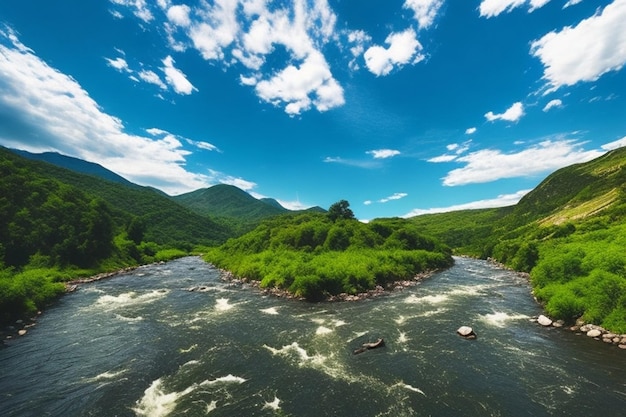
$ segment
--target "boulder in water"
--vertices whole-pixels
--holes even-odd
[[[537,320],[538,323],[543,326],[548,327],[546,326],[551,326],[553,323],[553,321],[549,318],[544,315],[540,315]]]
[[[458,334],[463,337],[469,339],[475,339],[477,336],[472,327],[466,326],[462,326],[457,330],[457,334]]]

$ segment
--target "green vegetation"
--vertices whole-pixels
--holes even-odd
[[[333,204],[326,213],[319,209],[297,213],[287,211],[273,200],[257,200],[235,187],[219,186],[173,198],[151,188],[137,186],[119,178],[111,181],[105,169],[68,159],[89,176],[44,162],[24,159],[0,147],[0,324],[37,310],[64,292],[64,281],[135,265],[169,260],[192,253],[204,253],[206,260],[243,278],[258,280],[264,288],[278,288],[313,301],[337,293],[356,294],[393,281],[410,278],[423,271],[447,267],[452,263],[451,252],[483,258],[493,258],[518,271],[529,272],[534,294],[552,317],[572,321],[578,317],[624,334],[626,329],[626,148],[615,150],[591,162],[570,166],[553,173],[515,206],[494,209],[472,210],[420,216],[409,219],[378,219],[366,224],[358,222],[345,199]]]
[[[346,201],[342,200],[330,207],[328,214],[312,213],[280,216],[266,221],[250,232],[208,252],[205,256],[206,260],[243,278],[260,281],[261,287],[285,289],[296,296],[312,300],[318,300],[330,295],[343,293],[356,294],[396,280],[410,279],[420,272],[447,267],[453,264],[449,249],[434,239],[422,235],[410,222],[400,219],[386,219],[364,224],[356,220]]]
[[[563,319],[570,322],[579,317],[618,333],[626,333],[626,192],[626,148],[620,148],[590,162],[566,167],[552,174],[515,206],[499,209],[473,210],[417,217],[410,220],[421,230],[439,238],[459,253],[485,258],[491,257],[518,271],[529,272],[534,294],[545,306],[547,313],[556,319]]]
[[[224,240],[218,227],[218,236],[212,235],[207,225],[216,226],[211,220],[189,212],[154,191],[135,186],[128,187],[83,174],[77,174],[45,163],[26,160],[0,147],[0,324],[36,312],[65,290],[64,281],[135,265],[167,260],[186,255],[197,244],[212,244]],[[110,203],[124,200],[123,209]]]

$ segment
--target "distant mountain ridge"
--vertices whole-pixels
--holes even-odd
[[[78,158],[68,156],[55,152],[33,153],[24,150],[10,149],[15,153],[27,159],[42,161],[80,173],[96,176],[110,181],[129,186],[137,186],[136,184],[113,172],[96,163],[89,162]]]
[[[237,234],[254,226],[262,220],[274,216],[294,212],[306,211],[325,212],[323,208],[317,206],[304,210],[290,210],[284,207],[276,200],[272,198],[257,199],[245,191],[235,186],[224,184],[220,184],[210,187],[175,196],[170,196],[155,188],[140,186],[130,181],[98,164],[53,152],[48,152],[36,154],[22,150],[9,149],[14,153],[29,160],[45,162],[77,173],[99,178],[121,185],[143,191],[150,190],[172,200],[195,214],[205,217],[226,219],[227,226],[235,229]],[[116,201],[114,194],[108,192],[111,201]],[[104,193],[108,187],[104,187]],[[119,204],[125,204],[121,200]],[[242,223],[235,226],[234,223]]]

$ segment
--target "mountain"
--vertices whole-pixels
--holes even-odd
[[[588,162],[569,166],[552,173],[533,190],[521,199],[510,216],[522,219],[522,223],[537,220],[544,224],[559,224],[569,221],[581,221],[587,218],[600,215],[623,203],[626,190],[626,146],[609,152],[600,157]]]
[[[626,213],[626,146],[609,152],[591,161],[561,168],[548,176],[534,189],[526,195],[514,206],[492,209],[469,210],[417,216],[410,219],[426,232],[441,239],[453,248],[472,248],[471,252],[482,257],[490,256],[489,247],[493,245],[493,241],[511,236],[519,236],[537,227],[547,228],[570,223],[576,225],[605,219],[609,224],[623,218]]]
[[[175,201],[193,211],[200,214],[226,217],[238,219],[245,221],[257,221],[277,215],[286,213],[289,211],[277,203],[273,204],[255,198],[246,192],[232,185],[220,184],[207,188],[201,189],[173,197]]]
[[[289,213],[306,211],[317,212],[327,211],[317,206],[304,210],[290,210],[284,207],[277,201],[271,198],[258,199],[243,190],[231,185],[219,184],[208,188],[201,189],[173,197],[176,202],[199,214],[229,219],[232,221],[241,222],[246,230],[258,224],[261,220],[278,215]]]
[[[45,162],[80,173],[96,176],[106,180],[132,187],[137,185],[119,175],[109,170],[98,164],[86,161],[54,152],[32,153],[22,150],[10,149],[15,153],[25,158]]]
[[[88,195],[100,198],[110,205],[117,224],[128,224],[134,217],[140,219],[145,226],[145,239],[160,244],[176,244],[180,243],[213,245],[221,243],[234,234],[232,228],[209,217],[198,214],[179,204],[164,194],[149,187],[144,187],[124,181],[105,179],[99,175],[82,173],[39,160],[24,158],[5,148],[0,148],[0,159],[18,159],[20,164],[30,171],[44,178],[51,178],[79,189]],[[106,170],[94,168],[92,164],[78,160],[59,158],[58,160],[83,168],[90,167],[104,175]]]

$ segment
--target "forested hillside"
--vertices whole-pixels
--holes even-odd
[[[418,273],[450,266],[453,262],[448,248],[434,239],[420,234],[410,222],[402,219],[386,219],[364,224],[354,218],[347,202],[342,201],[332,205],[327,214],[310,213],[277,217],[266,221],[249,233],[208,252],[205,259],[241,278],[260,281],[261,287],[283,289],[298,297],[315,300],[342,293],[355,294],[399,280],[411,279]]]
[[[535,295],[545,306],[548,313],[554,317],[571,321],[579,317],[617,332],[626,332],[626,218],[626,148],[620,148],[592,161],[563,168],[550,175],[534,190],[528,194],[514,207],[449,213],[417,217],[410,220],[420,229],[440,238],[460,253],[486,258],[491,257],[517,270],[529,272]]]
[[[134,185],[130,187],[95,176],[80,174],[46,163],[24,159],[5,149],[0,147],[0,322],[37,309],[65,289],[61,282],[75,277],[166,259],[188,253],[195,245],[212,245],[225,241],[230,232],[210,219],[191,212],[153,190]]]

